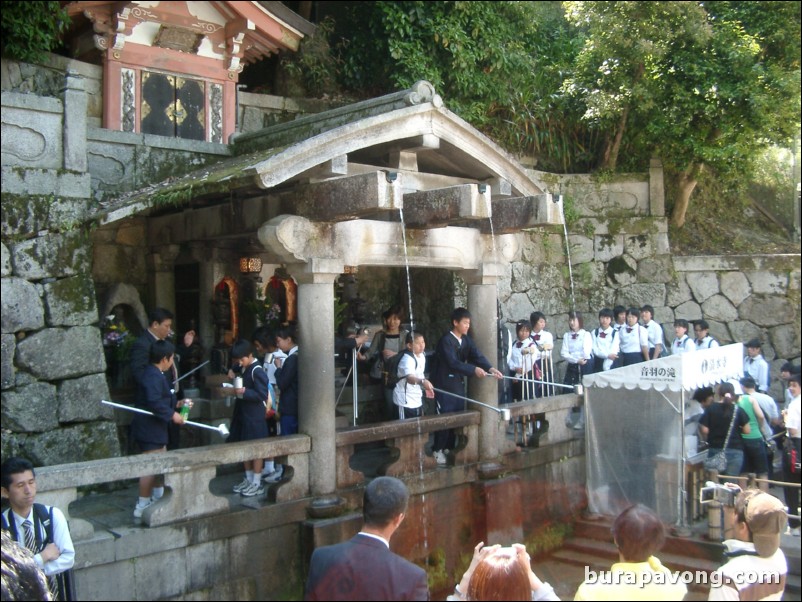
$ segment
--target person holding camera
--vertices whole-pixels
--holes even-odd
[[[787,574],[787,560],[780,546],[780,537],[787,524],[786,508],[776,497],[756,489],[738,492],[733,505],[728,505],[725,510],[734,516],[731,527],[724,532],[732,536],[723,542],[728,561],[716,571],[711,582],[708,600],[782,600]]]

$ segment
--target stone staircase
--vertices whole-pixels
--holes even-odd
[[[618,552],[613,543],[611,534],[612,520],[602,519],[598,520],[581,520],[575,523],[573,536],[565,541],[562,548],[550,555],[549,560],[553,571],[558,571],[554,566],[564,565],[574,567],[588,567],[591,571],[608,570],[611,565],[618,561]],[[723,547],[719,543],[706,540],[703,535],[706,531],[706,523],[700,523],[695,526],[692,537],[669,536],[663,548],[657,555],[665,566],[674,571],[702,571],[709,574],[721,565]],[[800,537],[783,536],[782,546],[788,560],[789,572],[784,599],[799,599],[800,591]],[[684,600],[707,600],[709,588],[707,583],[689,583],[689,593]]]

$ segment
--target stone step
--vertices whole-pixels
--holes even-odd
[[[703,570],[710,572],[720,567],[720,562],[712,560],[671,553],[664,548],[656,554],[663,564],[675,571],[698,570]],[[613,562],[618,561],[618,550],[613,544],[591,539],[574,537],[565,542],[564,548],[577,551],[584,554],[591,554]]]
[[[717,562],[722,558],[723,546],[718,542],[709,541],[697,535],[690,537],[681,537],[669,534],[661,551],[664,554],[669,553],[688,557],[705,559]],[[612,521],[607,519],[599,520],[580,520],[575,523],[573,533],[574,537],[592,539],[612,543]]]

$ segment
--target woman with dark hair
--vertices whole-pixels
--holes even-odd
[[[636,504],[624,510],[615,520],[612,530],[614,542],[619,552],[619,562],[612,565],[609,574],[592,582],[585,581],[577,590],[574,600],[682,600],[687,592],[687,586],[679,579],[671,579],[671,572],[661,564],[660,560],[654,556],[662,547],[665,541],[665,529],[662,522],[652,510],[642,504]]]
[[[397,411],[393,399],[393,392],[396,379],[389,379],[389,373],[385,365],[392,357],[404,351],[408,331],[401,328],[403,311],[400,306],[396,305],[387,309],[382,315],[383,329],[375,334],[365,357],[371,367],[369,376],[375,381],[379,381],[386,385],[384,389],[385,407],[385,416],[387,420],[397,419]]]
[[[736,403],[737,399],[732,383],[726,382],[719,384],[718,393],[721,403],[713,403],[706,408],[699,422],[699,431],[702,437],[706,439],[709,445],[708,452],[708,457],[712,457],[724,450],[727,458],[727,466],[721,474],[734,476],[739,474],[743,463],[743,445],[740,433],[750,434],[749,417]]]
[[[522,544],[515,544],[511,547],[502,547],[498,545],[483,547],[485,543],[481,542],[474,548],[474,555],[470,565],[452,594],[447,599],[451,601],[459,600],[480,601],[559,601],[551,585],[542,582],[532,570],[529,555]]]

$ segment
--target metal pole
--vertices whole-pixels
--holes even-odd
[[[223,423],[217,427],[186,420],[184,424],[197,427],[215,431],[224,436],[229,434],[228,428]],[[149,411],[125,405],[112,402],[105,400],[101,400],[101,403],[121,409],[132,412],[151,416],[155,416],[155,414]]]
[[[353,413],[353,426],[357,426],[358,412],[358,397],[357,374],[357,350],[352,355],[352,365],[351,369],[352,379],[352,391]]]

